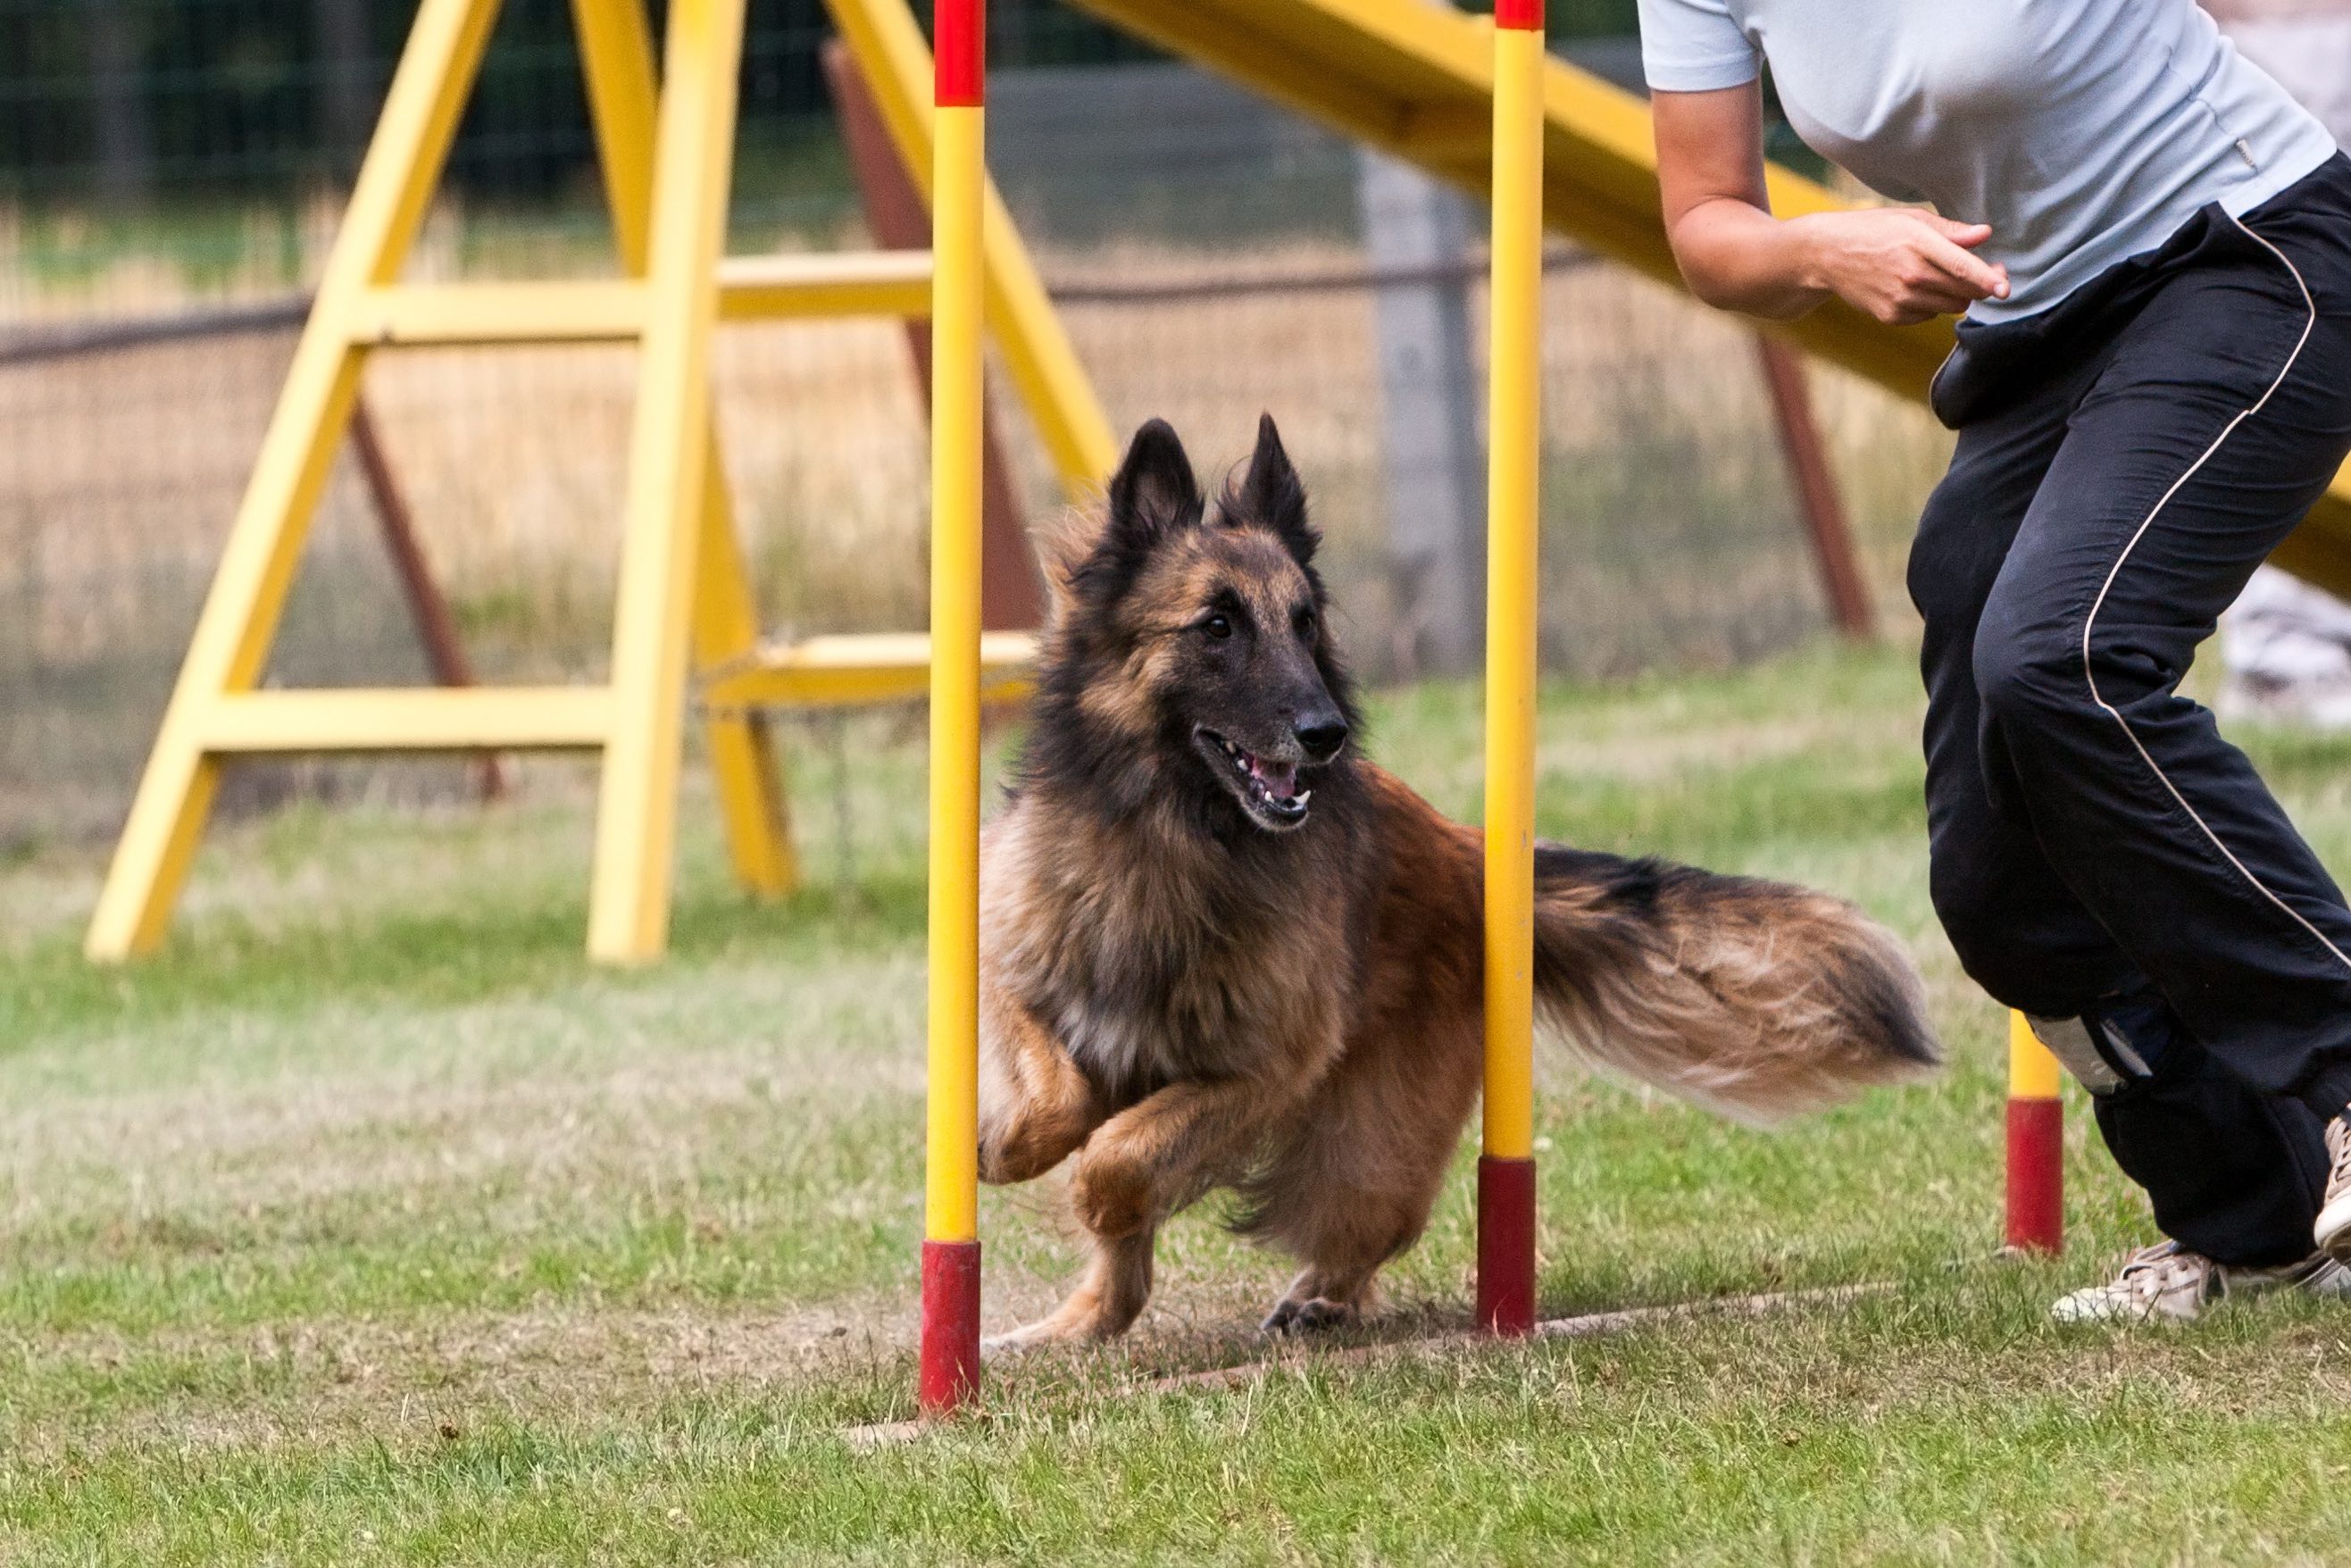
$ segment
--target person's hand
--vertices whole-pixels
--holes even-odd
[[[1964,310],[1977,299],[2008,297],[2011,286],[2004,267],[1986,263],[1971,252],[1992,234],[1988,225],[1960,223],[1916,208],[1881,208],[1817,214],[1796,220],[1805,231],[1808,283],[1830,292],[1883,324],[1906,326]]]

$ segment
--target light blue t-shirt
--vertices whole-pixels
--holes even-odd
[[[2114,263],[2158,247],[2210,202],[2241,214],[2311,172],[2335,152],[2333,137],[2270,77],[2241,57],[2192,0],[1638,0],[1646,78],[1654,91],[1706,91],[1747,84],[1767,60],[1792,128],[1815,151],[1891,199],[1928,202],[1944,215],[1992,227],[1979,254],[2009,268],[2011,297],[1977,302],[1968,314],[1988,323],[2040,312]]]

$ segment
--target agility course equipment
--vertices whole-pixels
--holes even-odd
[[[1496,1333],[1523,1335],[1534,1323],[1535,1189],[1532,1139],[1534,728],[1537,656],[1543,144],[1541,90],[1544,47],[1542,0],[1500,0],[1492,29],[1490,332],[1489,418],[1488,646],[1485,696],[1484,984],[1484,1090],[1478,1198],[1477,1321]]]
[[[979,654],[985,192],[985,44],[983,0],[938,0],[934,11],[935,118],[933,186],[933,352],[926,1175],[918,1400],[926,1412],[951,1411],[977,1388],[979,1373],[980,1246],[977,1235],[977,1135],[979,811]]]
[[[664,951],[688,669],[698,671],[719,801],[737,878],[756,892],[783,892],[797,874],[760,705],[860,702],[922,691],[929,659],[925,637],[831,638],[782,650],[763,650],[721,471],[706,375],[711,337],[719,320],[842,315],[917,317],[930,310],[931,257],[919,252],[722,259],[744,0],[678,0],[671,5],[658,93],[650,31],[641,0],[574,0],[576,30],[622,277],[611,281],[415,285],[400,281],[498,12],[498,0],[423,0],[119,844],[84,946],[94,960],[121,961],[160,941],[202,832],[225,759],[256,753],[578,750],[602,754],[587,946],[601,961],[643,962]],[[525,689],[260,690],[270,644],[369,353],[404,347],[633,340],[641,349],[609,685]],[[1099,485],[1114,455],[1109,427],[997,195],[987,190],[987,309],[1008,371],[1069,490]],[[931,166],[928,49],[904,0],[830,0],[832,18],[874,93],[904,162],[925,179]],[[999,677],[1027,658],[1027,642],[998,638],[984,652]]]
[[[977,1234],[977,1009],[979,824],[979,499],[982,493],[981,327],[985,164],[985,47],[982,0],[939,0],[935,7],[935,113],[933,193],[933,444],[926,1167],[918,1403],[927,1414],[948,1414],[978,1388],[981,1247]],[[1541,405],[1543,0],[1503,0],[1494,17],[1489,512],[1489,650],[1487,665],[1483,1144],[1479,1170],[1476,1322],[1493,1333],[1520,1336],[1534,1331],[1535,1197],[1532,1137],[1533,805]]]

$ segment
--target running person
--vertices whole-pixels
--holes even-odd
[[[1668,235],[1689,287],[1712,305],[1785,319],[1835,298],[1891,326],[1965,312],[1930,400],[1959,442],[1919,525],[1908,580],[1923,621],[1933,903],[1968,973],[2014,1009],[2093,1093],[2099,1129],[2120,1167],[2147,1190],[2165,1242],[2135,1255],[2116,1279],[2061,1299],[2061,1318],[2189,1317],[2225,1293],[2294,1284],[2338,1294],[2350,1286],[2351,1184],[2351,908],[2245,758],[2177,687],[2220,613],[2325,487],[2351,446],[2351,159],[2273,80],[2242,59],[2189,0],[1638,0]],[[1764,193],[1759,76],[1767,60],[1790,121],[1811,146],[1885,194],[1933,205],[1773,219]]]

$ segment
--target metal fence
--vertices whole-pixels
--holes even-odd
[[[301,293],[331,235],[340,191],[409,8],[323,0],[291,7],[228,0],[142,10],[134,45],[64,37],[55,0],[0,0],[0,842],[106,833],[119,821],[290,350]],[[1115,423],[1172,417],[1207,465],[1241,456],[1260,408],[1276,413],[1312,487],[1352,652],[1374,675],[1405,674],[1458,654],[1459,615],[1436,580],[1462,561],[1429,552],[1431,497],[1459,489],[1460,441],[1421,440],[1428,392],[1397,367],[1398,322],[1454,310],[1468,358],[1429,376],[1464,389],[1474,459],[1479,215],[1464,208],[1453,256],[1395,246],[1392,179],[1347,144],[1046,5],[997,5],[994,25],[1011,60],[994,90],[991,160]],[[1548,282],[1544,657],[1553,668],[1592,674],[1733,662],[1820,633],[1823,605],[1750,336],[1653,285],[1563,254]],[[633,350],[586,347],[378,355],[363,391],[384,456],[472,662],[486,680],[595,675],[603,663]],[[923,611],[925,436],[902,332],[890,322],[817,322],[729,328],[715,367],[731,480],[767,614],[779,632],[918,626]],[[591,275],[610,269],[561,5],[514,0],[415,267],[430,276]],[[732,247],[746,252],[865,244],[855,188],[812,63],[820,19],[813,4],[755,7]],[[431,674],[365,473],[347,459],[330,483],[270,673],[282,683],[425,681]],[[1812,392],[1885,620],[1896,619],[1901,542],[1944,447],[1922,416],[1842,377],[1819,372]],[[246,769],[248,799],[306,789],[457,789],[462,769],[345,765]],[[1054,504],[1046,466],[1008,399],[999,399],[1028,506]],[[180,129],[203,103],[236,107],[200,138]],[[109,102],[108,69],[135,79],[138,108]],[[183,50],[185,12],[210,19],[202,51]]]

